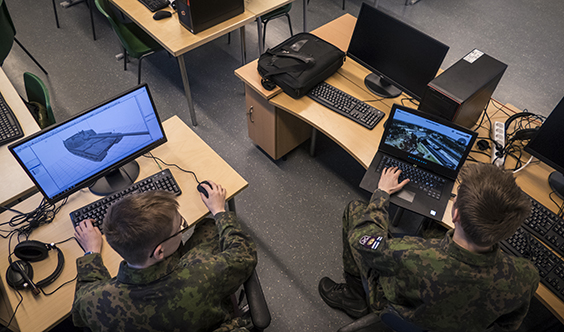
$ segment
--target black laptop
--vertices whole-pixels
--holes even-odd
[[[385,126],[385,130],[377,152],[361,182],[360,187],[371,192],[377,189],[381,172],[384,168],[397,165],[403,170],[400,180],[406,177],[411,180],[401,191],[391,196],[391,203],[435,220],[442,220],[455,180],[471,149],[477,136],[476,132],[457,125],[447,120],[400,105],[394,104]]]

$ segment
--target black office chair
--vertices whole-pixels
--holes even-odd
[[[45,70],[31,54],[27,50],[15,37],[16,33],[15,27],[10,16],[8,9],[4,0],[0,0],[0,65],[1,67],[5,59],[8,55],[12,47],[14,40],[22,49],[46,75],[48,74]]]
[[[247,310],[250,315],[253,326],[251,332],[260,332],[267,328],[271,321],[271,316],[264,295],[258,276],[255,269],[249,278],[243,285],[246,298],[247,298],[248,307],[243,310],[242,314],[246,314]]]
[[[395,310],[389,306],[380,313],[379,315],[375,313],[371,313],[358,319],[339,329],[338,332],[386,332],[390,331],[401,332],[429,332],[429,330],[425,330],[406,320]]]

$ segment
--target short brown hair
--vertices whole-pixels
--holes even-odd
[[[531,202],[516,183],[512,173],[491,164],[470,164],[463,167],[459,175],[460,184],[458,188],[458,195],[454,207],[458,209],[462,228],[467,236],[478,246],[490,246],[511,236],[529,215],[531,208]]]
[[[129,263],[134,264],[144,264],[156,245],[171,234],[173,226],[173,221],[177,214],[178,204],[174,195],[165,191],[151,191],[126,197],[110,207],[103,222],[103,231],[109,245]]]

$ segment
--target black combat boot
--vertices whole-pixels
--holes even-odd
[[[343,311],[353,318],[359,318],[369,313],[368,305],[367,305],[362,287],[362,283],[359,283],[363,293],[359,293],[356,285],[352,286],[347,283],[338,284],[327,277],[325,277],[320,280],[318,288],[320,295],[326,304],[332,307]]]

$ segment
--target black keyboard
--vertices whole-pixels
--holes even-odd
[[[379,121],[386,115],[381,111],[338,89],[324,82],[319,84],[308,93],[308,97],[328,108],[348,118],[369,129],[373,129]]]
[[[525,221],[522,227],[524,228],[536,236],[558,253],[564,257],[564,220],[551,211],[533,198],[529,197],[532,202],[532,209],[531,214]]]
[[[403,181],[405,178],[409,179],[411,184],[414,185],[431,197],[439,200],[441,196],[442,190],[446,182],[445,179],[425,171],[410,164],[391,158],[387,156],[383,156],[382,159],[376,169],[377,172],[382,172],[383,168],[397,167],[403,171],[398,178],[399,182]]]
[[[136,183],[119,192],[107,196],[85,206],[70,213],[71,220],[75,228],[82,220],[89,219],[93,219],[94,223],[93,224],[102,230],[102,224],[108,208],[114,203],[123,198],[130,195],[155,190],[165,190],[173,193],[177,196],[181,194],[181,190],[169,169],[165,169]]]
[[[152,12],[154,12],[158,10],[166,8],[169,4],[169,0],[137,0],[144,5]]]
[[[0,145],[4,145],[24,136],[24,134],[16,117],[10,107],[9,107],[1,93],[0,94]]]
[[[523,228],[519,228],[513,236],[506,240],[500,242],[502,249],[508,253],[518,257],[523,257],[528,259],[537,267],[541,279],[541,283],[551,290],[554,294],[564,301],[564,261],[555,254],[531,234]]]

